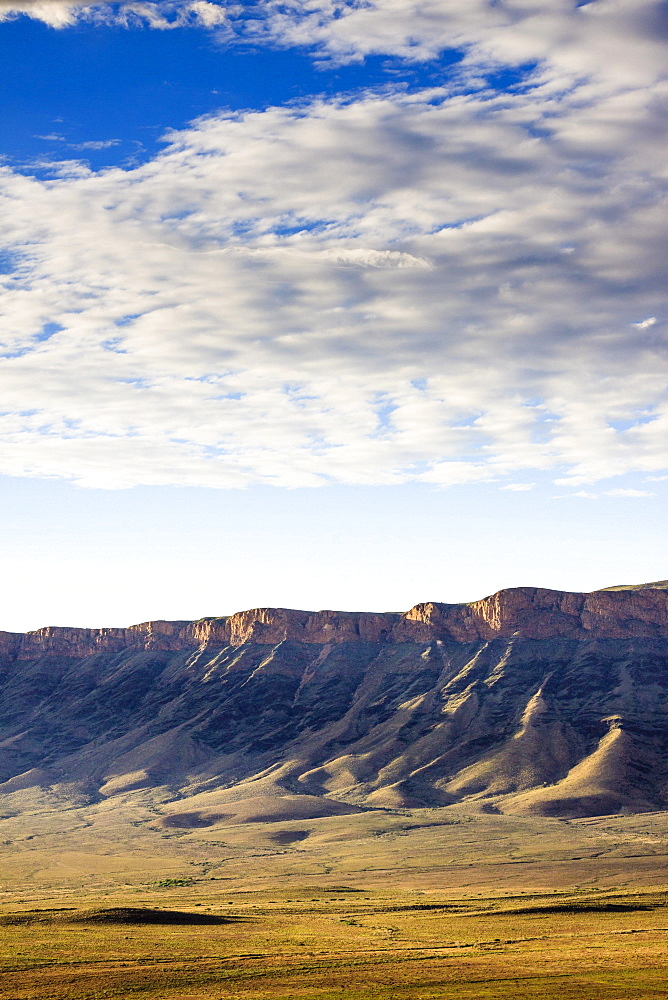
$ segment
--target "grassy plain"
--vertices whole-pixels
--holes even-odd
[[[444,809],[364,813],[353,816],[210,827],[194,831],[164,829],[148,809],[145,821],[128,823],[122,810],[40,812],[0,824],[5,836],[0,872],[0,996],[5,1000],[224,1000],[335,1000],[412,1000],[488,998],[607,1000],[643,1000],[668,995],[668,817],[662,813],[565,822],[469,813],[451,807]]]

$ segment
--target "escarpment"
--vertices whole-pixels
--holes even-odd
[[[238,646],[249,642],[272,645],[288,640],[319,644],[361,641],[393,643],[452,639],[461,642],[518,636],[526,638],[616,638],[668,636],[668,584],[666,589],[612,590],[581,594],[534,588],[506,589],[481,600],[464,604],[422,603],[405,613],[309,612],[278,608],[251,609],[225,617],[204,618],[198,621],[154,621],[123,628],[88,629],[51,626],[27,633],[0,632],[0,655],[19,660],[48,655],[84,657],[100,652],[119,652],[128,648],[177,652],[211,644]]]
[[[519,587],[467,604],[423,603],[404,613],[313,612],[266,608],[191,622],[156,621],[128,627],[92,629],[49,627],[25,634],[0,632],[0,794],[13,795],[27,788],[66,785],[92,801],[161,787],[180,801],[215,794],[220,801],[277,796],[308,804],[308,809],[437,806],[464,800],[488,810],[554,816],[578,816],[668,808],[668,584],[581,594]],[[178,827],[197,813],[182,806]]]

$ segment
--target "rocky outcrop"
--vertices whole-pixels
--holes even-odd
[[[24,634],[0,633],[0,653],[22,660],[52,655],[78,658],[90,656],[100,652],[119,652],[132,646],[146,650],[157,649],[174,651],[184,648],[184,630],[190,623],[180,622],[154,621],[124,628],[110,628],[92,629],[49,626]]]
[[[311,612],[277,608],[261,608],[240,612],[227,617],[207,618],[194,622],[153,621],[124,628],[85,629],[50,626],[25,634],[0,632],[0,657],[23,660],[52,655],[79,658],[102,652],[119,652],[128,648],[177,652],[211,645],[238,646],[249,642],[272,646],[286,640],[319,644],[351,642],[419,642],[450,640],[465,642],[520,636],[526,638],[619,638],[668,636],[668,589],[651,585],[645,589],[605,590],[584,594],[533,588],[507,589],[478,601],[462,604],[422,603],[405,613],[367,613],[328,611]]]
[[[421,637],[449,638],[461,641],[516,636],[540,639],[560,637],[581,639],[668,636],[668,589],[649,589],[621,591],[599,591],[586,594],[565,592],[534,588],[516,588],[501,591],[482,600],[463,605],[427,604],[418,605],[409,611],[392,633],[408,640],[418,622],[422,626]]]

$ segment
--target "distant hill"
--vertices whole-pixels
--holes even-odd
[[[0,633],[0,795],[19,810],[29,790],[48,791],[50,803],[96,803],[117,797],[132,814],[132,793],[155,794],[164,827],[176,829],[351,813],[361,810],[445,805],[463,801],[483,811],[527,815],[569,817],[668,809],[668,581],[640,586],[612,587],[588,595],[518,587],[469,604],[423,603],[404,613],[311,612],[264,608],[196,622],[150,622],[124,629],[45,628],[29,634]]]

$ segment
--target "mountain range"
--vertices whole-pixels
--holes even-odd
[[[55,789],[74,802],[131,801],[134,793],[155,790],[164,806],[160,821],[165,828],[191,829],[251,819],[307,818],[372,809],[408,809],[465,803],[482,812],[565,818],[668,809],[668,580],[640,586],[614,587],[585,594],[517,587],[468,604],[422,603],[405,613],[313,612],[265,608],[191,622],[154,621],[125,628],[83,629],[50,626],[27,634],[0,632],[0,795],[29,789]]]

